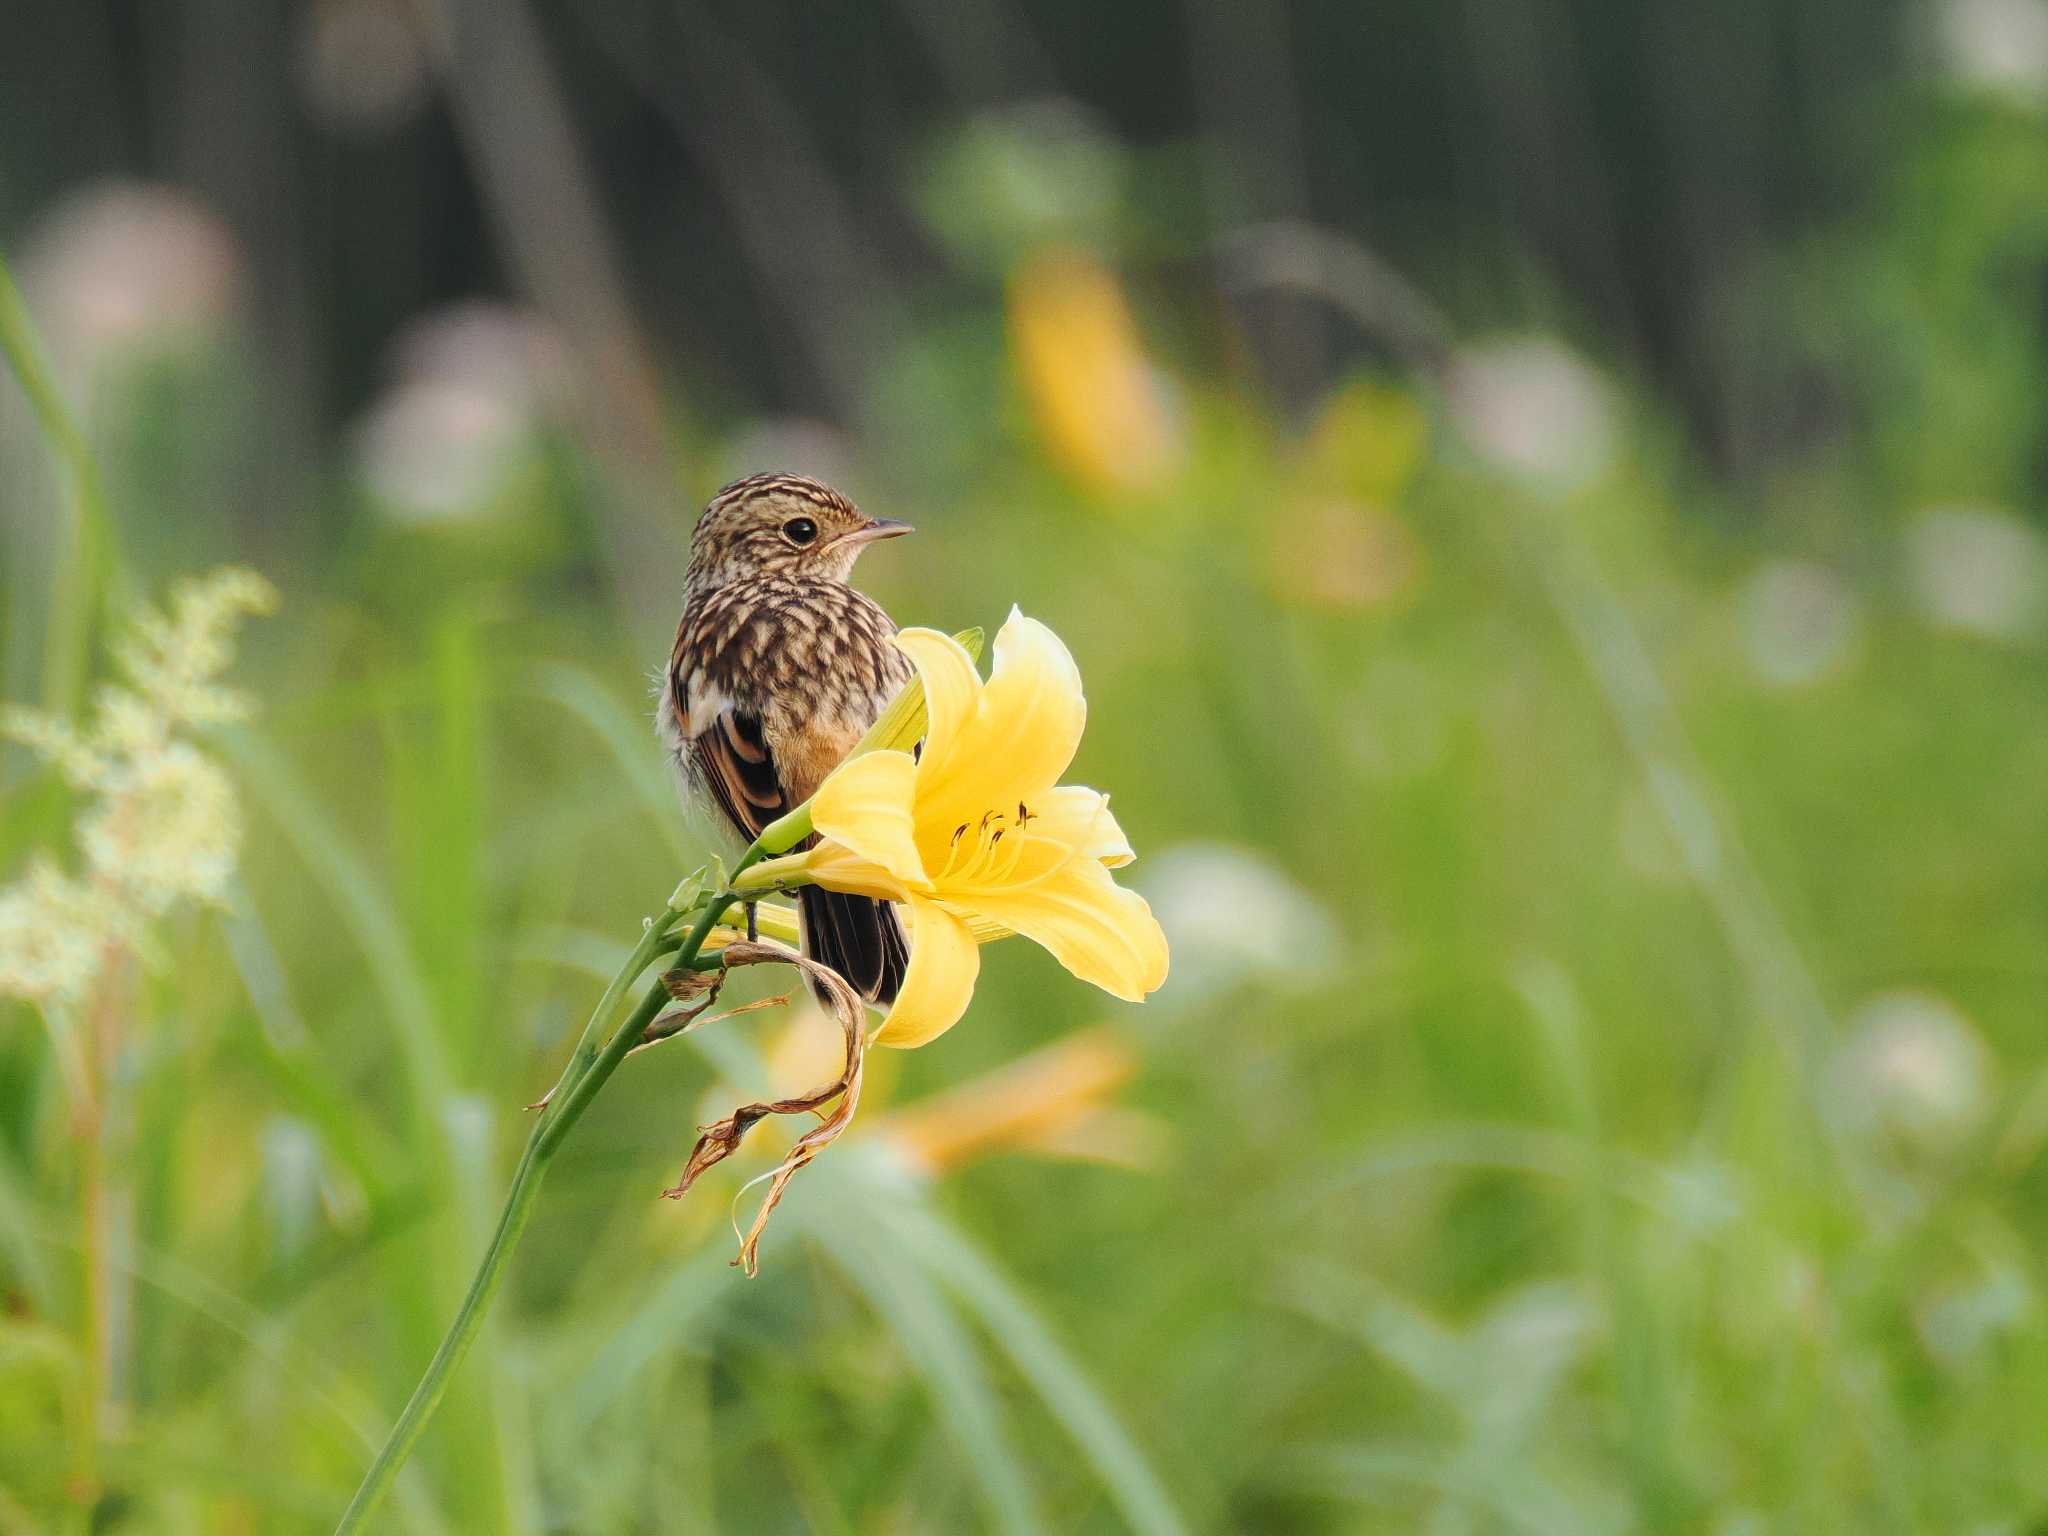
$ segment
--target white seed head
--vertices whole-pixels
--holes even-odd
[[[229,566],[202,578],[181,583],[174,590],[170,617],[146,605],[131,619],[130,634],[116,650],[116,664],[137,693],[170,727],[227,723],[247,718],[252,706],[245,694],[217,682],[234,657],[234,634],[242,617],[273,612],[279,599],[269,582],[253,571]]]
[[[122,918],[100,891],[63,873],[51,860],[38,856],[20,880],[0,890],[0,995],[15,997],[45,1009],[71,1002],[87,988],[99,968],[104,945],[124,928]]]
[[[89,988],[111,949],[122,944],[149,952],[150,924],[181,901],[220,902],[230,884],[242,845],[243,820],[233,782],[179,732],[246,717],[249,699],[218,681],[234,658],[234,634],[242,616],[274,609],[276,592],[254,572],[230,568],[174,588],[169,614],[145,606],[115,649],[116,665],[127,681],[98,690],[89,727],[19,707],[0,712],[0,733],[21,741],[90,798],[73,829],[83,868],[72,876],[45,855],[34,860],[20,880],[0,889],[0,994],[22,998],[48,1011],[74,1002]]]
[[[109,767],[96,749],[66,721],[38,710],[10,705],[0,712],[0,734],[16,740],[57,769],[75,788],[96,789],[100,786]]]
[[[78,839],[96,882],[127,892],[141,912],[155,917],[183,898],[213,903],[220,899],[234,871],[241,845],[242,819],[232,783],[216,765],[184,742],[174,742],[161,752],[140,761],[118,791],[109,795],[77,826]]]

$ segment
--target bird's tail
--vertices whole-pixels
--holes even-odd
[[[802,949],[811,958],[835,971],[869,1001],[885,1008],[895,1000],[908,964],[908,943],[892,904],[871,898],[807,885],[798,891]]]

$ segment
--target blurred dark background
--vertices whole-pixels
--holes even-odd
[[[1056,99],[1074,132],[1100,132],[1130,168],[1134,204],[1118,239],[1151,285],[1208,287],[1217,232],[1283,218],[1340,228],[1394,266],[1462,329],[1562,319],[1675,402],[1700,446],[1724,469],[1751,476],[1855,408],[1854,389],[1794,326],[1795,295],[1752,291],[1793,253],[1910,195],[1899,160],[1944,111],[1907,88],[1939,64],[1938,20],[1873,0],[1746,0],[1711,7],[1666,0],[1517,0],[1421,5],[1041,4],[538,6],[514,23],[490,4],[339,0],[310,5],[171,3],[93,6],[18,0],[1,72],[0,228],[21,232],[62,192],[97,177],[141,177],[182,187],[225,222],[243,251],[265,371],[284,382],[272,472],[286,473],[305,437],[358,411],[377,385],[387,337],[422,309],[483,293],[565,304],[576,287],[595,327],[624,305],[685,402],[715,415],[736,406],[858,421],[860,379],[901,318],[964,280],[919,203],[920,169],[963,114]],[[1267,387],[1294,406],[1366,344],[1312,299],[1265,296],[1210,316],[1210,342],[1251,347]],[[574,179],[558,235],[517,226],[565,175]],[[505,114],[505,94],[536,87],[545,98]],[[2024,292],[2042,281],[2037,266],[2007,274]]]

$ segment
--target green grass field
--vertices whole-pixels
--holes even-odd
[[[1870,341],[1858,427],[1764,487],[1720,484],[1644,389],[1552,343],[1458,345],[1448,373],[1357,376],[1295,422],[1192,340],[1156,344],[1180,388],[1139,475],[1102,477],[1104,399],[1062,403],[1027,360],[1038,323],[1054,349],[1130,346],[1088,301],[1034,317],[1032,288],[922,323],[886,363],[850,490],[921,531],[866,558],[861,579],[902,623],[994,629],[1014,602],[1067,639],[1087,679],[1091,725],[1074,777],[1110,791],[1174,948],[1174,978],[1143,1008],[1102,999],[1021,941],[989,950],[972,1013],[927,1050],[878,1054],[854,1133],[796,1179],[751,1282],[727,1265],[740,1186],[780,1156],[771,1133],[680,1204],[661,1200],[702,1122],[817,1063],[816,1043],[776,1010],[744,1014],[629,1062],[568,1144],[489,1325],[378,1528],[418,1533],[1017,1532],[2033,1533],[2048,1519],[2048,1342],[2040,1317],[2048,1218],[2048,579],[2022,415],[1990,403],[2040,395],[2039,350],[2006,341],[1997,265],[2048,228],[1951,223],[1938,251],[1918,231],[2035,142],[1931,130],[1892,224],[1847,230],[1817,326]],[[233,674],[260,712],[206,739],[236,785],[248,835],[223,907],[180,906],[60,1030],[90,1032],[101,1078],[99,1127],[85,1136],[50,1034],[28,1006],[0,1002],[0,1534],[327,1532],[468,1284],[538,1097],[641,921],[715,844],[679,807],[647,717],[672,615],[629,594],[677,592],[690,515],[744,449],[738,429],[675,414],[676,478],[637,537],[674,564],[618,578],[617,507],[573,430],[535,425],[455,515],[404,515],[347,464],[321,465],[273,520],[218,510],[255,396],[228,343],[201,337],[107,367],[88,412],[111,538],[69,560],[64,447],[12,400],[0,453],[9,696],[67,704],[135,599],[224,559],[263,570],[283,604],[246,628]],[[0,782],[0,875],[47,848],[75,867],[76,796],[28,752],[9,748]]]

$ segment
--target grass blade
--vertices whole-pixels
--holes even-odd
[[[1101,1477],[1132,1530],[1147,1536],[1179,1536],[1188,1529],[1162,1482],[1103,1397],[997,1266],[930,1209],[877,1201],[874,1208],[904,1240],[904,1246],[943,1281],[1004,1350]]]
[[[972,1339],[932,1276],[875,1226],[873,1209],[825,1198],[814,1185],[809,1209],[826,1250],[895,1334],[932,1395],[936,1414],[956,1442],[998,1528],[1021,1535],[1046,1529],[1026,1477],[1003,1430],[1002,1411]]]

